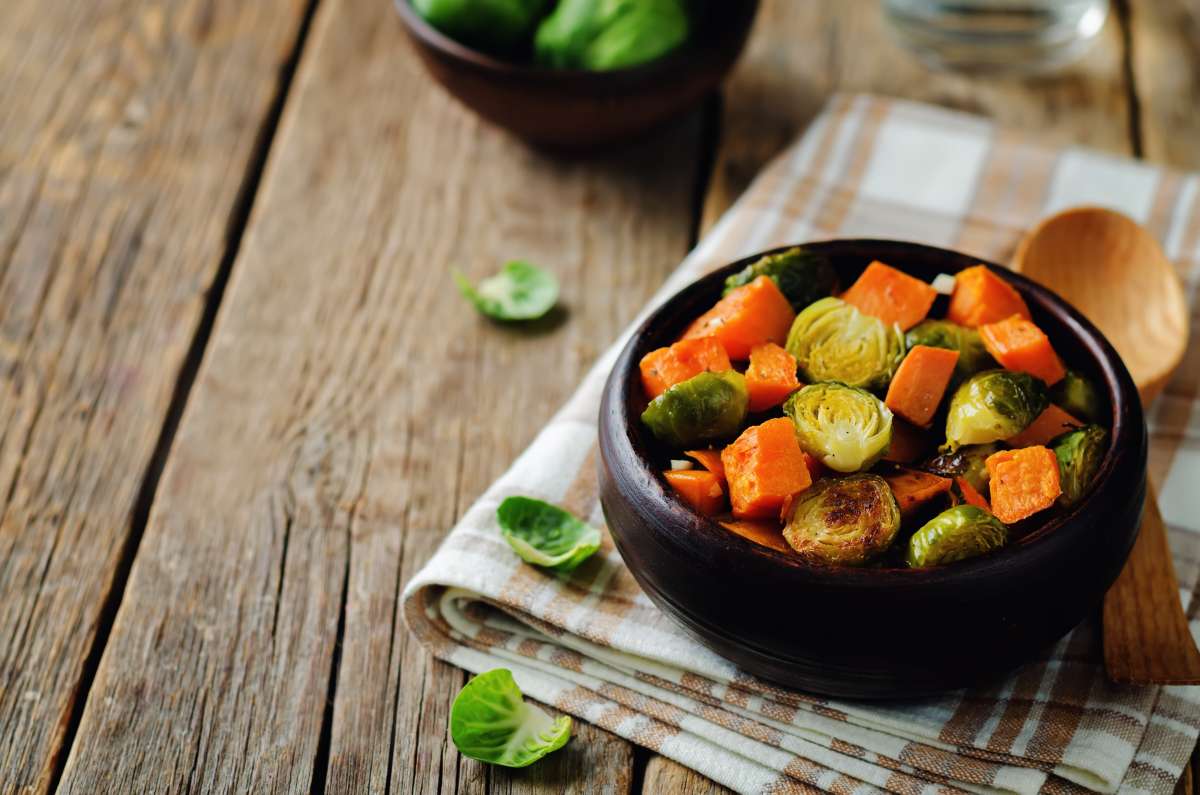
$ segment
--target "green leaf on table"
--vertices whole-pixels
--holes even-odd
[[[599,530],[587,524],[565,510],[540,500],[519,496],[505,498],[497,510],[497,519],[503,536],[522,559],[529,563],[563,572],[571,571],[594,553],[600,547],[601,535]]]
[[[543,316],[555,305],[558,295],[558,283],[551,274],[524,261],[510,261],[495,275],[483,280],[477,285],[472,285],[462,274],[455,272],[454,277],[461,292],[484,315],[497,320],[532,320]]]
[[[565,745],[569,738],[572,722],[569,716],[553,718],[540,708],[523,700],[522,693],[508,669],[495,669],[473,677],[459,693],[453,703],[450,716],[451,739],[463,755],[485,762],[516,768],[527,766]]]

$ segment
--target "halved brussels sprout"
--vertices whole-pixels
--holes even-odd
[[[1006,370],[990,370],[974,375],[956,389],[950,403],[946,429],[946,448],[952,451],[963,445],[981,444],[1009,438],[1019,433],[1037,418],[1048,405],[1048,394],[1044,382],[1026,373]]]
[[[803,380],[810,382],[835,381],[855,387],[877,390],[886,388],[905,354],[904,336],[897,325],[889,326],[836,297],[825,297],[811,304],[797,315],[788,335],[786,348],[797,360]]]
[[[996,362],[987,351],[977,330],[943,320],[925,320],[908,331],[906,335],[906,344],[909,350],[918,345],[958,351],[959,355],[953,378],[958,382],[984,370],[997,367]]]
[[[1098,425],[1088,425],[1061,435],[1050,443],[1058,461],[1060,473],[1060,484],[1062,492],[1058,500],[1061,505],[1068,507],[1078,502],[1086,492],[1094,477],[1107,450],[1107,432]]]
[[[833,565],[858,566],[866,563],[884,553],[892,543],[901,525],[901,514],[894,495],[884,479],[876,475],[863,473],[839,478],[823,478],[793,499],[783,532],[784,538],[795,551],[808,560]]]
[[[837,276],[827,258],[800,247],[794,247],[780,253],[766,255],[725,280],[724,296],[740,286],[748,284],[760,275],[765,275],[772,279],[797,313],[820,298],[831,295],[837,287]]]
[[[922,468],[944,477],[962,477],[980,494],[985,496],[989,493],[990,476],[985,463],[988,456],[1000,449],[1000,445],[996,443],[965,446],[956,450],[943,453],[930,460]]]
[[[984,554],[1004,546],[1008,540],[1008,530],[1006,526],[985,510],[972,505],[963,504],[947,509],[921,527],[909,540],[906,557],[907,566],[915,568],[943,565]]]
[[[493,669],[471,679],[455,698],[450,712],[450,732],[452,741],[463,755],[485,762],[516,768],[527,766],[565,745],[570,738],[571,718],[565,715],[553,718],[536,705],[526,702],[510,671],[506,669]]]
[[[1077,371],[1067,370],[1065,376],[1054,385],[1050,392],[1051,401],[1078,419],[1096,423],[1103,421],[1103,405],[1099,392],[1091,381]]]
[[[677,448],[685,448],[701,442],[732,437],[737,433],[748,412],[748,394],[744,378],[740,373],[731,370],[720,372],[705,372],[672,386],[652,401],[641,415],[641,419],[660,441]]]
[[[497,521],[503,536],[522,560],[532,564],[564,572],[570,572],[598,550],[602,539],[600,531],[584,522],[562,508],[537,499],[520,496],[510,496],[501,502],[497,509]]]
[[[867,391],[834,382],[810,384],[793,394],[784,402],[783,411],[792,421],[801,447],[831,469],[840,472],[855,472],[870,467],[887,452],[892,436],[892,412],[877,398]]]

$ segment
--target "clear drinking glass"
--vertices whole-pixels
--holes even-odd
[[[1109,13],[1109,0],[882,0],[885,13],[901,42],[931,66],[962,71],[1024,73],[1044,72],[1065,65],[1082,55],[1098,36]]]

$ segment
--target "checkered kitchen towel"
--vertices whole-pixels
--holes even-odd
[[[1085,623],[1044,658],[1023,668],[1000,685],[909,703],[846,703],[783,690],[748,675],[695,642],[642,595],[607,536],[599,553],[570,576],[554,576],[519,561],[500,537],[493,515],[499,501],[519,493],[556,502],[602,526],[594,472],[599,394],[625,335],[600,359],[572,398],[512,467],[466,514],[403,595],[407,625],[435,655],[474,672],[507,666],[527,695],[659,752],[740,792],[849,791],[1171,792],[1200,730],[1200,688],[1112,688],[1102,677],[1097,627]],[[921,105],[862,95],[837,97],[798,142],[774,161],[665,284],[651,307],[710,269],[771,246],[834,237],[892,237],[950,247],[1007,262],[1020,235],[1038,219],[1063,207],[1087,203],[1113,206],[1149,226],[1177,264],[1192,300],[1193,336],[1200,327],[1196,296],[1200,273],[1200,175],[1175,173],[1081,149],[1048,149],[979,118]],[[1185,601],[1192,606],[1200,570],[1200,342],[1194,335],[1184,365],[1151,411],[1151,469],[1168,523]],[[1200,631],[1198,608],[1191,609],[1193,631]]]

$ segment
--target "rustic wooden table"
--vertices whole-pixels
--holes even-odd
[[[873,0],[767,1],[746,56],[720,98],[628,150],[580,161],[540,155],[464,111],[424,76],[386,0],[8,0],[0,27],[0,668],[0,793],[201,792],[661,792],[718,790],[702,778],[584,724],[567,750],[516,774],[461,759],[447,740],[447,709],[465,674],[429,658],[397,620],[397,595],[458,515],[517,454],[673,266],[775,151],[799,133],[833,90],[868,90],[963,107],[1038,134],[1183,167],[1200,168],[1200,4],[1195,0],[1128,0],[1087,59],[1063,76],[1024,82],[930,74],[888,41]],[[499,329],[468,310],[447,276],[452,263],[478,275],[517,254],[552,267],[562,279],[567,317],[525,330]]]

